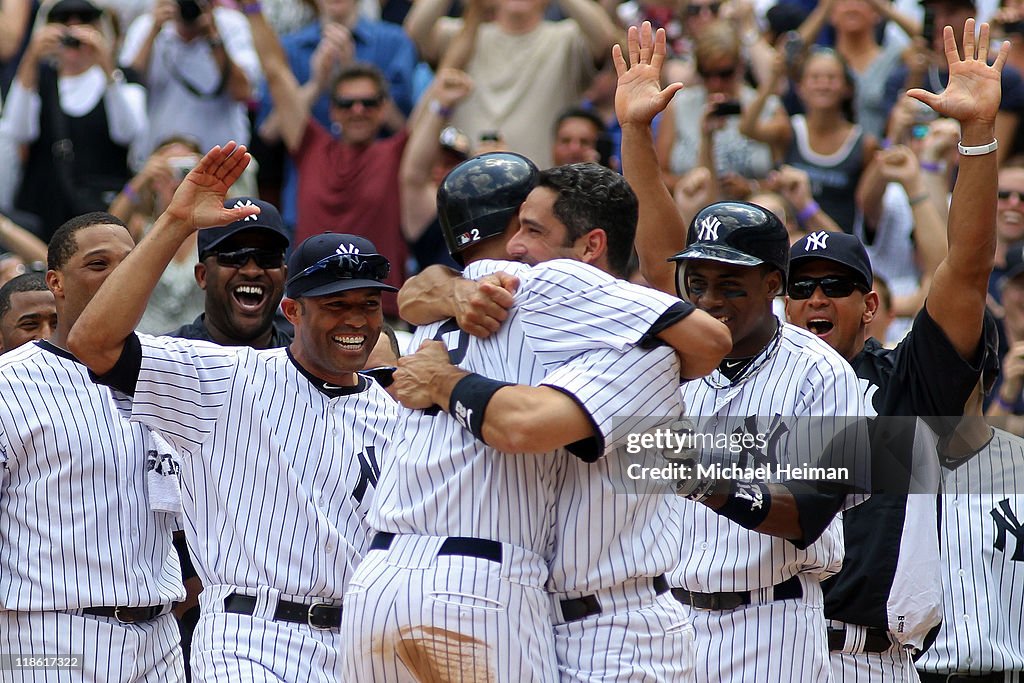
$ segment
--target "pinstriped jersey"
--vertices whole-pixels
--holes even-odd
[[[615,350],[597,351],[585,354],[547,376],[543,383],[558,386],[586,404],[600,406],[593,415],[600,421],[614,423],[600,429],[615,436],[616,448],[593,464],[572,458],[556,501],[556,540],[550,567],[549,591],[556,593],[591,593],[640,577],[655,577],[668,571],[676,561],[681,528],[669,494],[629,493],[624,485],[626,457],[623,438],[635,431],[630,416],[638,416],[647,424],[651,418],[667,426],[682,416],[679,386],[679,360],[672,348],[661,347],[648,351],[636,348],[621,353]]]
[[[822,416],[864,417],[864,408],[857,378],[849,364],[825,343],[807,331],[782,322],[777,348],[772,342],[751,362],[752,374],[732,384],[716,369],[709,377],[685,383],[682,388],[684,408],[698,432],[715,433],[715,424],[723,418],[757,418],[759,431],[772,439],[772,419],[777,416],[799,426],[793,419]],[[839,570],[843,556],[843,533],[839,516],[833,519],[819,538],[803,550],[787,540],[750,531],[701,504],[684,499],[675,500],[683,521],[680,563],[669,575],[671,585],[699,592],[743,591],[775,585],[803,571],[827,577]],[[779,452],[786,453],[787,437],[798,437],[796,433],[783,436]]]
[[[91,382],[87,368],[65,351],[45,342],[27,344],[0,357],[0,599],[0,609],[32,611],[77,609],[93,606],[151,606],[184,599],[177,556],[171,544],[175,515],[151,510],[146,488],[147,430],[142,425],[129,422],[109,389]]]
[[[437,536],[464,536],[486,538],[517,545],[549,559],[550,555],[557,490],[570,457],[563,450],[549,455],[503,454],[479,442],[448,413],[403,410],[393,458],[383,465],[379,490],[369,517],[374,528],[388,532]],[[537,385],[547,371],[589,350],[625,349],[639,341],[678,299],[615,279],[585,264],[559,259],[530,268],[519,263],[486,260],[470,264],[463,275],[474,279],[500,270],[518,275],[521,282],[509,315],[498,332],[483,340],[462,333],[452,319],[418,328],[410,348],[416,348],[423,339],[437,339],[446,343],[453,364],[496,380]],[[584,410],[595,411],[599,408],[584,405]]]
[[[915,663],[920,670],[939,673],[959,672],[974,674],[1009,671],[1024,671],[1024,439],[996,428],[991,441],[976,455],[956,464],[944,474],[941,516],[941,560],[943,591],[943,622],[933,645]]]
[[[358,385],[350,389],[326,386],[296,365],[286,349],[255,351],[247,347],[227,348],[201,342],[140,335],[142,363],[134,394],[132,418],[159,430],[181,455],[185,531],[198,573],[205,585],[223,584],[251,589],[268,586],[288,595],[341,599],[350,575],[368,547],[369,530],[365,518],[396,417],[396,404],[373,380],[360,376]]]

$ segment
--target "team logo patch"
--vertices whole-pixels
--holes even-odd
[[[702,219],[698,228],[698,241],[718,241],[718,230],[721,225],[720,220],[715,216],[707,216]]]
[[[232,208],[236,208],[235,209],[248,207],[255,206],[255,204],[249,200],[237,200]],[[241,220],[246,221],[254,221],[258,220],[257,215],[250,215]]]
[[[336,250],[336,254],[352,254],[356,255],[360,254],[359,248],[354,245],[340,244]]]
[[[820,231],[809,234],[805,246],[805,252],[816,251],[820,249],[824,250],[827,249],[827,241],[829,237],[828,233],[824,231]]]

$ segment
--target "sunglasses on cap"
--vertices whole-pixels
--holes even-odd
[[[382,388],[386,388],[392,385],[394,381],[394,373],[398,368],[394,366],[381,366],[376,368],[364,369],[359,373],[373,378]]]
[[[805,300],[810,298],[819,286],[825,296],[831,298],[842,298],[850,296],[856,289],[865,293],[869,291],[863,284],[851,278],[830,276],[818,278],[803,278],[794,280],[789,283],[787,290],[788,296],[795,300]]]
[[[717,15],[723,3],[719,2],[717,3],[711,3],[703,5],[699,4],[689,4],[686,9],[686,14],[691,17],[698,16],[703,11],[707,10],[713,14]]]
[[[1012,190],[998,190],[997,195],[999,200],[1008,200],[1012,196],[1016,196],[1017,201],[1024,201],[1024,192]]]
[[[386,258],[379,254],[332,254],[308,267],[288,280],[292,282],[325,270],[338,279],[367,279],[382,281],[387,278],[390,272],[390,264]]]
[[[276,269],[284,266],[284,252],[258,248],[245,248],[240,250],[219,252],[213,251],[207,252],[203,255],[203,259],[214,255],[219,266],[238,269],[247,264],[250,259],[254,259],[258,267],[264,269]]]
[[[350,98],[336,97],[332,98],[332,102],[337,107],[344,110],[350,109],[358,103],[365,109],[378,108],[382,103],[384,99],[380,96],[369,98]]]

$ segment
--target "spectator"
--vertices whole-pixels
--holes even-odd
[[[298,83],[303,84],[303,94],[312,99],[312,115],[326,130],[332,130],[328,89],[332,80],[341,70],[358,62],[371,64],[379,68],[387,81],[389,95],[401,114],[390,121],[392,129],[397,129],[414,106],[414,72],[418,62],[415,47],[399,26],[361,16],[356,0],[317,0],[318,17],[291,34],[282,35],[281,42],[291,69]],[[297,178],[294,163],[286,157],[281,200],[282,215],[287,225],[294,228],[297,221]],[[259,133],[264,142],[271,144],[281,141],[277,121],[272,120],[270,125],[261,125]],[[262,116],[268,116],[274,107],[271,93],[267,90],[262,101]]]
[[[199,161],[199,146],[193,141],[180,136],[163,142],[149,158],[141,171],[127,183],[111,205],[109,212],[123,220],[135,241],[139,242],[169,203],[174,193],[188,172]],[[142,333],[159,335],[189,322],[203,311],[203,293],[196,285],[194,276],[196,241],[193,235],[183,245],[161,276],[150,298],[144,315],[137,329]]]
[[[8,352],[30,341],[41,339],[49,339],[56,327],[56,309],[54,296],[47,287],[44,274],[37,272],[21,274],[0,287],[0,354]]]
[[[195,138],[203,150],[230,140],[247,145],[251,135],[246,105],[260,76],[259,64],[247,23],[238,11],[222,6],[212,6],[205,0],[156,0],[151,12],[139,17],[128,29],[120,55],[120,64],[132,67],[142,78],[148,89],[149,130],[147,135],[133,151],[133,159],[146,159],[159,142],[175,135],[185,135]]]
[[[1015,158],[1002,165],[999,171],[996,228],[996,248],[994,265],[989,284],[990,305],[999,313],[1002,302],[1002,285],[1008,270],[1008,250],[1011,244],[1024,240],[1024,158]]]
[[[0,214],[0,246],[18,257],[22,264],[39,264],[44,270],[47,256],[47,245],[31,232],[14,222],[9,218]]]
[[[568,107],[577,104],[600,66],[606,59],[620,31],[600,5],[589,0],[558,0],[558,7],[570,18],[560,21],[544,20],[545,3],[540,0],[497,0],[494,20],[482,22],[475,35],[475,44],[487,48],[474,50],[465,68],[475,84],[475,90],[453,116],[452,123],[476,141],[482,132],[498,129],[509,149],[531,158],[541,169],[551,166],[552,137],[557,116]],[[436,64],[460,29],[462,19],[440,19],[449,6],[448,0],[420,0],[413,5],[404,25],[426,61]]]
[[[574,106],[560,114],[556,122],[554,144],[552,150],[552,157],[555,166],[576,163],[594,162],[610,167],[609,146],[603,121],[595,113]]]
[[[402,233],[409,245],[419,270],[437,263],[457,267],[449,252],[437,215],[436,200],[438,185],[449,171],[471,155],[470,141],[466,135],[454,127],[444,127],[451,113],[472,87],[469,77],[461,70],[445,68],[440,70],[426,94],[428,105],[419,115],[410,130],[409,139],[401,158],[399,195],[402,215]]]
[[[771,145],[775,155],[786,163],[807,172],[810,177],[815,201],[845,232],[852,232],[857,216],[854,194],[868,160],[872,158],[878,143],[853,122],[854,79],[841,56],[829,48],[815,48],[803,62],[796,90],[806,113],[790,117],[779,107],[770,118],[762,119],[761,115],[785,71],[785,62],[781,56],[776,55],[773,78],[760,85],[756,100],[743,111],[739,132],[751,138]]]
[[[338,140],[313,117],[310,105],[288,64],[281,45],[255,4],[244,6],[276,108],[281,136],[299,171],[298,212],[294,242],[327,231],[341,231],[370,238],[393,266],[387,282],[401,285],[408,248],[402,236],[399,196],[399,164],[409,134],[404,128],[390,138],[378,139],[389,109],[393,107],[383,75],[372,65],[356,64],[343,70],[331,84],[331,118],[342,127]],[[397,317],[397,303],[389,291],[383,297],[385,315]]]
[[[78,214],[106,208],[129,177],[128,148],[145,130],[145,95],[141,87],[126,83],[111,54],[111,40],[102,29],[103,12],[88,0],[59,0],[49,11],[46,23],[35,31],[18,70],[18,74],[7,101],[0,130],[28,148],[22,180],[15,199],[15,208],[37,217],[38,225],[28,226],[46,242],[64,221]]]
[[[677,93],[666,112],[664,122],[659,128],[657,143],[663,170],[671,186],[679,175],[699,165],[707,167],[721,186],[722,194],[732,198],[746,198],[752,189],[749,180],[763,178],[773,168],[772,150],[768,145],[746,137],[740,130],[739,107],[748,108],[756,98],[755,91],[742,82],[745,66],[741,58],[741,43],[738,35],[728,23],[718,22],[706,27],[697,40],[695,48],[696,67],[701,83]],[[767,119],[781,108],[777,98],[769,97],[760,116]],[[735,106],[732,110],[717,111],[720,105]]]

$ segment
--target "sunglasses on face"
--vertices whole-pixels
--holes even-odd
[[[389,387],[394,381],[394,374],[398,367],[392,366],[382,366],[363,370],[362,369],[361,374],[371,377],[383,388]]]
[[[997,195],[999,200],[1008,200],[1011,196],[1015,196],[1018,202],[1024,201],[1024,193],[1019,191],[1009,190],[998,190]]]
[[[369,98],[352,98],[334,97],[332,100],[334,105],[339,108],[345,110],[351,109],[358,103],[365,109],[370,109],[379,107],[384,99],[381,96]]]
[[[730,79],[735,75],[737,68],[735,65],[728,68],[716,70],[704,69],[698,69],[698,73],[703,79],[708,80],[713,78],[724,79]]]
[[[700,15],[702,11],[708,11],[717,16],[722,3],[711,3],[706,5],[692,4],[688,5],[686,11],[687,15],[693,17]]]
[[[804,278],[792,281],[788,285],[787,293],[792,300],[805,300],[810,298],[819,286],[825,296],[831,298],[844,298],[849,296],[856,290],[864,292],[868,291],[862,284],[852,279],[830,276],[818,278]]]
[[[258,267],[264,269],[276,269],[284,266],[284,252],[258,248],[245,248],[240,250],[221,252],[208,252],[202,257],[214,256],[219,266],[238,269],[247,264],[250,259],[254,259]]]
[[[390,264],[384,256],[377,254],[332,254],[305,269],[288,281],[293,282],[301,278],[312,275],[324,269],[338,279],[370,279],[380,281],[386,279],[390,272]]]

